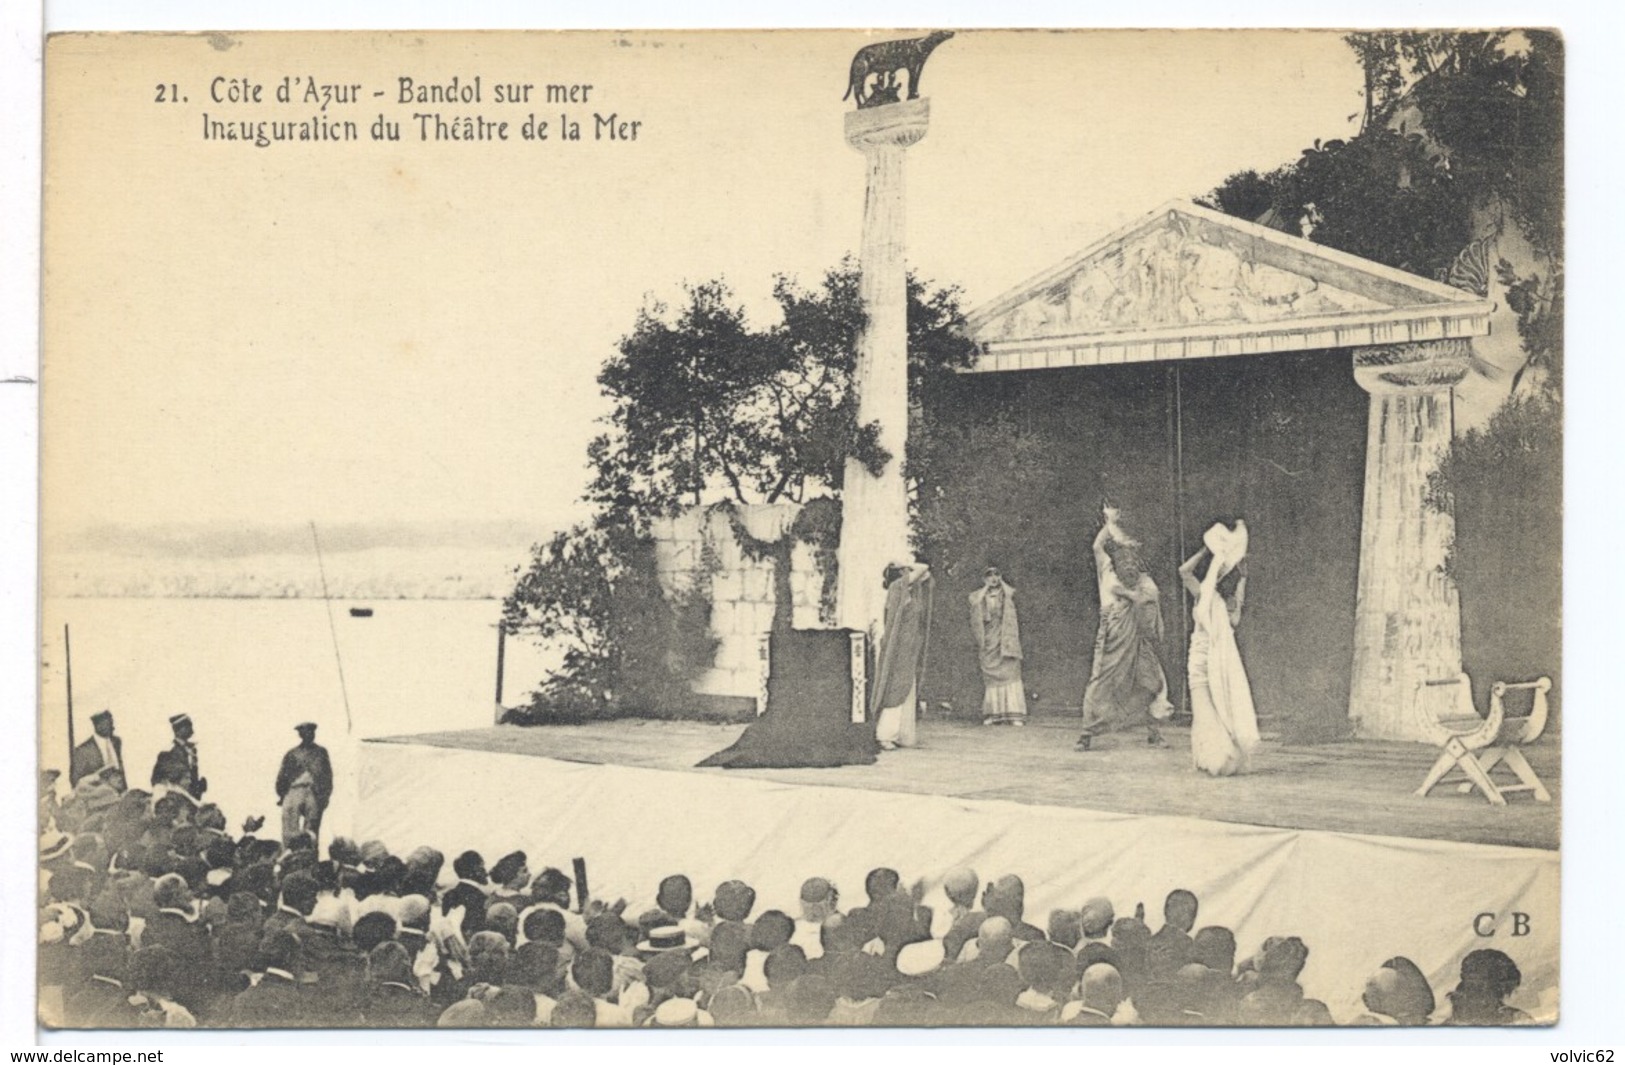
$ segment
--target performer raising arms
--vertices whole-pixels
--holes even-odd
[[[1144,722],[1148,728],[1147,742],[1154,746],[1167,746],[1157,724],[1172,714],[1166,678],[1157,653],[1164,634],[1158,586],[1141,568],[1137,543],[1121,530],[1119,509],[1108,505],[1103,508],[1104,523],[1093,542],[1101,612],[1090,679],[1084,695],[1084,726],[1076,750],[1089,751],[1097,735]]]
[[[1003,580],[999,570],[990,566],[985,572],[983,586],[969,596],[972,631],[976,642],[984,685],[983,725],[1009,724],[1021,727],[1027,712],[1025,693],[1021,677],[1022,654],[1013,588]]]
[[[1188,675],[1192,709],[1192,753],[1196,767],[1216,777],[1246,772],[1259,740],[1254,704],[1233,631],[1239,623],[1246,592],[1245,558],[1249,544],[1246,522],[1238,520],[1233,530],[1218,522],[1203,533],[1204,546],[1180,567],[1181,581],[1195,599],[1193,610],[1194,627],[1189,649]],[[1205,555],[1211,557],[1203,577],[1198,581],[1195,574]],[[1230,573],[1235,573],[1232,592],[1223,591]]]

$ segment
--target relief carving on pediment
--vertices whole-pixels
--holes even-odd
[[[1090,260],[1015,306],[993,325],[986,340],[1010,340],[1098,332],[1118,332],[1224,324],[1266,323],[1385,308],[1382,303],[1255,259],[1245,250],[1207,238],[1200,230],[1175,222],[1141,235]]]

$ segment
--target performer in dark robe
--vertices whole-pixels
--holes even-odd
[[[887,593],[881,641],[869,705],[870,717],[876,721],[876,740],[882,751],[917,745],[918,684],[924,664],[933,600],[933,580],[929,568],[923,564],[895,563],[885,570]]]
[[[1105,521],[1094,541],[1101,614],[1090,679],[1084,695],[1084,727],[1076,749],[1089,751],[1095,738],[1103,733],[1144,724],[1148,728],[1147,742],[1154,746],[1167,746],[1157,724],[1172,715],[1166,678],[1158,655],[1164,632],[1159,590],[1152,578],[1141,569],[1135,542],[1124,534],[1119,524],[1119,511],[1109,506],[1103,510]]]
[[[1021,676],[1022,656],[1019,629],[1013,588],[1005,582],[997,569],[990,567],[984,572],[984,585],[969,596],[972,632],[976,642],[985,691],[982,712],[984,725],[1009,724],[1021,727],[1027,713],[1025,693]]]

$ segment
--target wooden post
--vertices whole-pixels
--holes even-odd
[[[72,779],[72,762],[75,740],[71,664],[71,647],[69,626],[64,623],[64,638],[66,685],[68,760],[70,784],[74,783]]]
[[[497,626],[498,634],[498,644],[495,689],[495,723],[500,724],[503,713],[504,668],[506,628],[505,623],[499,621]]]

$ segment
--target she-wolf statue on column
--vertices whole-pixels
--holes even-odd
[[[955,34],[950,31],[935,31],[923,37],[879,42],[865,46],[857,51],[851,63],[847,93],[842,98],[852,97],[859,109],[899,102],[898,71],[905,71],[908,76],[908,99],[917,98],[920,78],[925,62],[935,48]],[[877,80],[870,86],[870,76],[875,76]]]

